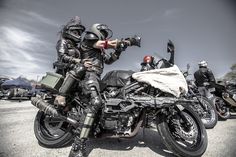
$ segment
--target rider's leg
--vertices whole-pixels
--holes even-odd
[[[94,121],[95,116],[101,105],[101,98],[99,92],[99,85],[97,77],[90,73],[88,78],[87,76],[86,87],[88,91],[89,89],[91,101],[91,105],[88,105],[87,109],[85,111],[85,115],[82,116],[79,127],[77,129],[77,134],[74,141],[69,157],[82,157],[86,156],[86,140],[87,140]]]
[[[66,104],[65,97],[69,92],[70,90],[77,80],[77,79],[81,79],[84,75],[85,74],[85,70],[84,66],[80,66],[78,65],[77,67],[72,70],[68,72],[67,73],[63,83],[59,90],[59,95],[56,97],[54,102],[55,104],[65,106]]]

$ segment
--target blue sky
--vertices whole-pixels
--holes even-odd
[[[217,77],[221,77],[230,70],[230,66],[236,62],[236,54],[235,50],[236,40],[236,3],[232,0],[170,0],[132,0],[128,1],[122,0],[117,1],[105,0],[99,0],[95,1],[89,0],[70,0],[66,1],[62,0],[0,0],[0,75],[5,75],[15,77],[22,75],[36,80],[37,76],[42,76],[47,71],[53,71],[52,64],[56,58],[56,52],[55,47],[58,37],[58,33],[63,25],[72,17],[76,15],[80,16],[84,25],[88,28],[94,23],[106,23],[113,31],[113,38],[123,38],[137,34],[142,37],[142,48],[131,47],[124,52],[118,61],[112,65],[106,65],[104,73],[113,69],[120,69],[139,70],[143,56],[155,54],[167,58],[169,57],[166,51],[166,44],[169,38],[175,43],[176,49],[176,64],[185,71],[187,62],[191,64],[191,72],[197,69],[197,63],[201,60],[207,60],[210,67]]]

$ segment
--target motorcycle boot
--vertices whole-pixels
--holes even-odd
[[[70,152],[69,157],[85,157],[87,156],[86,151],[86,140],[88,139],[84,138],[78,138],[76,135],[74,143],[73,142],[72,147]]]
[[[76,136],[70,152],[69,157],[85,157],[87,156],[86,151],[86,142],[91,128],[94,120],[94,114],[90,112],[92,111],[90,110],[88,110],[84,112],[89,112],[85,115],[84,113],[81,117],[80,120],[79,125],[76,129]]]

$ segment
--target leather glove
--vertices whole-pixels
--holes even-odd
[[[205,86],[209,86],[211,84],[207,82],[204,82],[203,85]]]
[[[121,41],[117,43],[116,51],[120,52],[125,51],[128,46],[128,43],[122,40]]]
[[[129,46],[136,46],[141,47],[141,37],[140,37],[136,35],[135,35],[132,37],[124,39],[129,42]]]
[[[91,68],[93,66],[92,61],[91,59],[85,59],[82,61],[82,65],[83,64],[85,68]]]

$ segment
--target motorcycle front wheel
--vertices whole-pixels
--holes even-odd
[[[198,96],[198,100],[199,100],[201,104],[201,108],[202,108],[204,113],[202,117],[201,118],[204,125],[206,129],[210,129],[214,128],[218,121],[218,115],[214,105],[210,100],[205,97],[201,96]]]
[[[65,122],[61,120],[62,119],[54,118],[48,115],[41,111],[38,111],[38,112],[35,118],[34,125],[34,132],[37,139],[40,144],[48,148],[57,148],[62,147],[66,145],[71,142],[72,142],[73,138],[72,130],[72,126],[66,122]]]
[[[206,130],[201,120],[194,110],[187,105],[181,105],[185,107],[182,111],[182,116],[180,116],[179,112],[176,111],[175,114],[159,114],[157,117],[157,125],[158,131],[160,134],[162,140],[166,147],[176,155],[182,157],[198,157],[202,155],[206,150],[208,143],[207,135]],[[187,119],[189,123],[185,123],[187,121],[182,118],[183,116]]]

